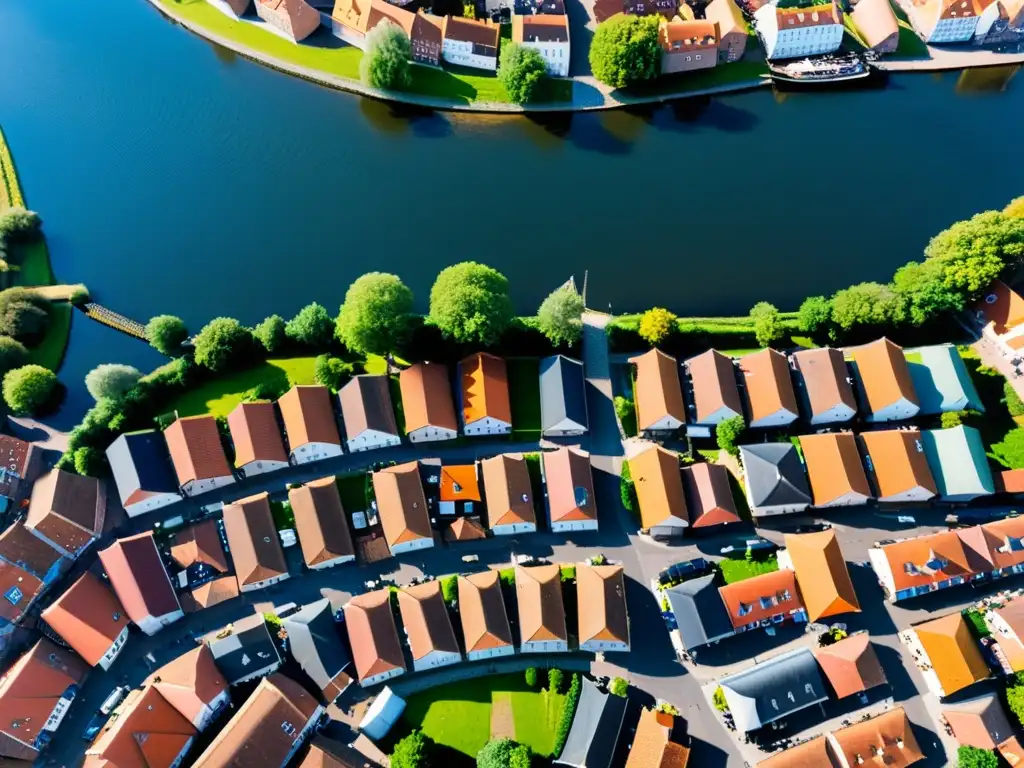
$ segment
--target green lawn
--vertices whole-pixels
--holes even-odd
[[[283,391],[293,385],[314,383],[314,356],[283,359],[269,360],[252,368],[227,375],[205,383],[185,393],[170,405],[168,411],[177,410],[180,416],[200,415],[209,413],[215,416],[227,416],[242,399],[246,392],[264,382],[274,383]]]
[[[747,561],[744,557],[723,559],[718,565],[725,583],[730,584],[748,579],[755,576],[778,571],[779,567],[776,555],[773,554],[767,557],[757,556],[751,561]]]
[[[13,249],[13,262],[19,266],[15,275],[14,284],[21,286],[47,286],[56,283],[52,270],[48,250],[45,239],[40,239],[32,242],[15,245]]]
[[[553,694],[545,690],[533,689],[527,687],[523,673],[482,677],[436,687],[410,696],[403,717],[410,726],[422,728],[425,734],[438,743],[473,757],[491,738],[491,714],[495,703],[501,702],[500,706],[511,706],[516,741],[530,746],[533,751],[543,756],[549,756],[554,749],[557,726],[566,700],[565,693]]]
[[[506,362],[509,386],[514,438],[520,440],[536,439],[540,436],[541,422],[539,378],[539,360],[535,358],[508,358]]]
[[[63,302],[56,302],[51,304],[51,318],[50,325],[44,338],[36,347],[29,349],[29,362],[43,366],[53,371],[57,371],[62,363],[69,339],[71,322],[74,309],[70,304]]]
[[[968,416],[963,423],[979,430],[994,470],[1024,468],[1024,429],[1016,423],[1010,414],[1004,399],[1005,377],[998,371],[983,365],[976,355],[961,354],[985,410],[984,414]]]
[[[349,513],[366,510],[368,506],[367,493],[367,486],[368,480],[365,472],[338,476],[336,480],[343,508]]]

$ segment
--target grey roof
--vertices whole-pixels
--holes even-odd
[[[556,355],[542,359],[539,368],[541,402],[542,430],[552,429],[567,418],[584,428],[588,428],[584,372],[582,363],[561,355]]]
[[[715,581],[715,574],[711,574],[698,578],[689,580],[664,590],[675,618],[684,646],[687,650],[706,644],[711,641],[734,634],[733,627]]]
[[[139,491],[177,494],[179,489],[163,434],[155,429],[120,435],[108,448],[106,453],[118,490],[122,505],[127,505],[131,496]]]
[[[994,484],[982,439],[976,428],[961,426],[949,429],[928,430],[921,432],[921,441],[940,497],[975,496],[994,494]]]
[[[257,613],[234,622],[232,634],[225,637],[211,640],[209,646],[219,670],[232,685],[256,671],[281,661],[277,643],[271,635],[262,615]]]
[[[351,663],[351,658],[337,630],[333,611],[329,600],[325,598],[305,606],[299,611],[281,620],[288,633],[289,646],[293,657],[321,690],[327,689],[338,675]]]
[[[746,477],[746,482],[752,506],[763,507],[783,505],[808,504],[812,503],[804,466],[793,444],[787,443],[768,443],[740,446]]]
[[[956,347],[947,344],[925,347],[906,353],[913,384],[918,396],[921,415],[932,415],[955,410],[967,409],[984,412],[984,408],[965,365]]]
[[[720,683],[739,732],[749,732],[804,708],[828,699],[828,694],[816,660],[809,649],[803,647],[775,657],[736,674],[721,679]]]
[[[594,683],[584,677],[581,693],[572,725],[562,753],[554,763],[573,766],[577,768],[608,768],[613,756],[624,716],[627,699],[601,692]]]

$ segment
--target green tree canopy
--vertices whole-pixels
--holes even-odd
[[[658,38],[660,16],[655,14],[647,16],[616,15],[599,24],[591,42],[589,59],[594,76],[602,82],[614,88],[620,88],[652,79],[658,75],[660,68],[660,49]]]
[[[490,740],[477,755],[477,768],[529,768],[531,760],[531,753],[528,746],[519,744],[509,738]]]
[[[497,76],[504,86],[510,100],[516,104],[525,104],[529,101],[537,85],[546,74],[546,64],[538,50],[512,42],[505,42],[501,47]]]
[[[891,288],[903,302],[908,318],[915,325],[922,325],[942,312],[963,309],[964,296],[961,292],[947,284],[945,266],[938,259],[920,263],[912,261],[895,272]]]
[[[719,422],[716,426],[716,440],[719,447],[731,456],[739,455],[738,442],[746,430],[746,425],[742,416],[734,416]]]
[[[254,359],[255,340],[250,330],[233,318],[219,317],[211,321],[200,331],[195,340],[195,363],[216,372],[222,372],[248,364]]]
[[[0,335],[9,336],[29,346],[35,346],[43,337],[50,324],[50,302],[35,292],[21,287],[15,287],[0,291]]]
[[[391,757],[391,768],[427,768],[430,764],[431,741],[418,729],[413,731],[402,739],[395,745]]]
[[[947,264],[968,259],[983,257],[995,258],[1006,264],[1018,262],[1024,258],[1024,219],[993,211],[978,214],[967,220],[958,222],[931,239],[925,250],[926,258],[939,260]]]
[[[48,403],[58,383],[56,375],[48,369],[38,365],[30,364],[11,370],[4,375],[2,386],[4,400],[9,408],[17,415],[33,415]]]
[[[182,344],[188,337],[188,331],[183,321],[178,317],[171,315],[159,315],[150,319],[145,328],[145,334],[148,341],[156,350],[165,355],[172,356],[180,353]]]
[[[832,304],[830,299],[823,296],[812,296],[804,300],[798,311],[798,321],[800,330],[813,334],[818,334],[828,329],[831,322],[832,312]]]
[[[89,477],[100,477],[106,474],[106,470],[108,465],[104,453],[97,448],[89,446],[83,446],[76,449],[73,453],[74,470],[77,474]]]
[[[609,685],[609,692],[614,695],[625,698],[628,694],[629,684],[623,677],[615,677]]]
[[[641,317],[638,332],[641,338],[654,346],[658,346],[667,339],[676,327],[677,316],[668,310],[660,307],[648,309]]]
[[[11,369],[19,367],[26,364],[28,360],[28,352],[25,346],[20,342],[8,336],[0,336],[0,375]]]
[[[947,287],[959,292],[962,297],[962,303],[972,303],[979,299],[987,287],[997,278],[1006,266],[1000,257],[990,254],[980,254],[953,261],[945,264],[944,281]]]
[[[135,387],[142,375],[139,370],[131,366],[119,364],[101,364],[88,373],[85,378],[86,388],[96,401],[106,398],[116,400],[120,399],[126,392]]]
[[[429,319],[442,333],[458,342],[480,344],[487,346],[495,344],[514,319],[514,308],[508,293],[508,280],[499,272],[491,267],[474,262],[463,262],[444,269],[438,276],[431,290]]]
[[[959,746],[957,754],[957,768],[998,768],[1002,764],[994,751],[981,749],[969,746]]]
[[[404,30],[389,20],[385,20],[378,24],[366,35],[364,52],[360,64],[360,75],[363,83],[372,87],[382,89],[399,90],[407,88],[411,85],[411,74],[410,61],[412,57],[410,40]]]
[[[857,326],[870,325],[880,326],[899,323],[904,318],[904,309],[900,297],[888,286],[875,283],[865,282],[837,292],[832,300],[833,320],[842,330],[849,330]]]
[[[281,352],[287,344],[286,323],[281,316],[274,314],[267,317],[253,328],[253,335],[270,355]]]
[[[330,343],[334,333],[334,324],[325,307],[317,303],[313,302],[304,307],[298,314],[286,323],[285,330],[287,337],[298,343],[309,347],[318,349],[327,347]]]
[[[320,354],[314,362],[314,378],[317,383],[328,388],[334,392],[339,391],[352,377],[354,373],[354,366],[350,363],[344,361],[339,358],[326,354]]]
[[[372,272],[360,277],[349,287],[337,318],[336,335],[349,349],[362,354],[387,354],[394,351],[408,334],[413,307],[413,293],[398,276],[386,273]]]
[[[763,347],[769,347],[773,342],[783,338],[784,330],[779,311],[775,306],[767,302],[758,302],[750,311],[750,317],[753,322],[755,337],[759,345]]]
[[[1024,196],[1021,196],[1014,199],[1004,208],[1003,213],[1006,217],[1020,218],[1024,218]]]
[[[575,344],[582,338],[582,315],[585,308],[582,296],[573,288],[562,286],[551,293],[540,305],[537,316],[538,326],[542,333],[556,346]]]

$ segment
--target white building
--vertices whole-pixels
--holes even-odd
[[[444,61],[457,65],[492,71],[497,70],[500,28],[492,22],[477,21],[466,18],[449,16],[446,20],[441,54]]]
[[[969,42],[975,34],[979,22],[978,7],[974,0],[932,0],[920,6],[910,5],[910,19],[916,31],[927,43],[934,44]]]
[[[512,38],[514,42],[537,50],[545,61],[549,75],[555,77],[565,77],[569,75],[570,47],[568,17],[563,14],[547,14],[525,15],[514,14],[512,18]]]
[[[106,452],[122,505],[129,517],[135,517],[182,500],[163,435],[154,429],[122,435],[109,446]]]
[[[845,34],[840,10],[834,4],[824,4],[801,8],[781,8],[773,4],[766,4],[754,12],[755,27],[764,45],[767,58],[773,60],[811,56],[837,51]]]

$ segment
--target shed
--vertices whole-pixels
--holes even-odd
[[[371,739],[378,740],[384,738],[401,716],[405,709],[407,703],[389,687],[385,687],[367,709],[358,726],[359,730]]]

